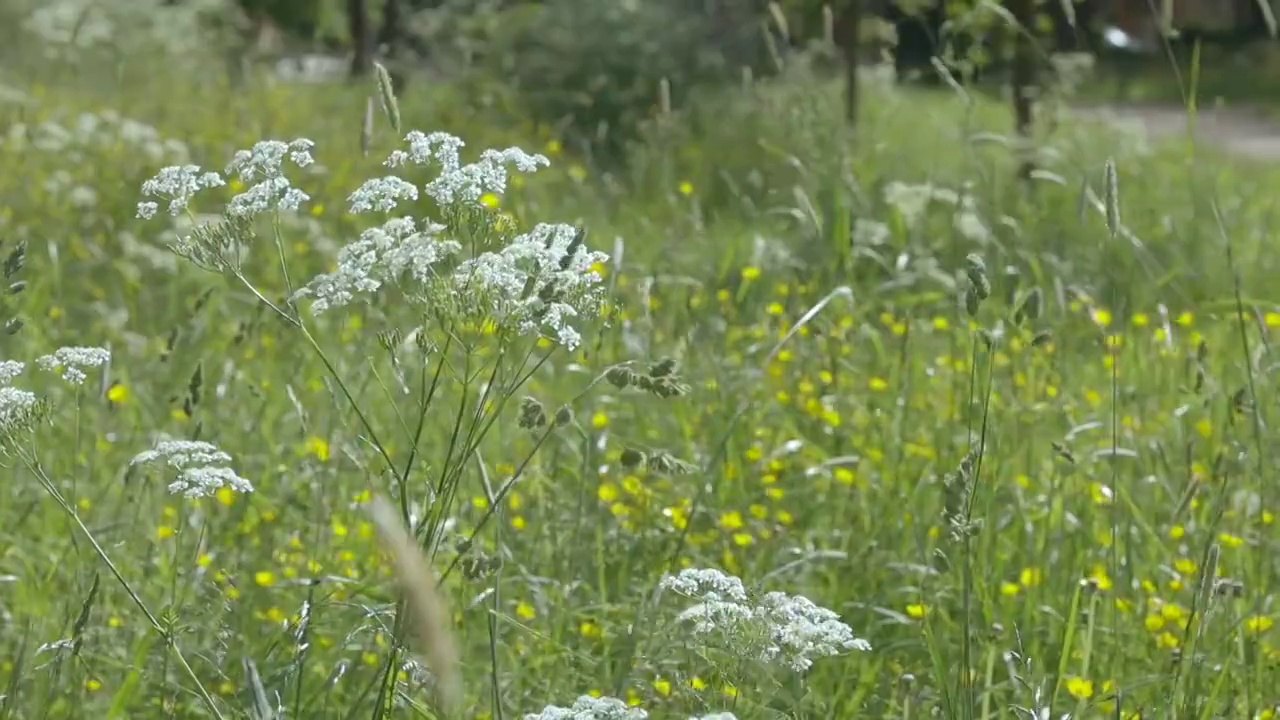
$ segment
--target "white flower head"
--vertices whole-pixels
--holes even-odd
[[[444,207],[458,202],[475,204],[487,192],[501,194],[505,192],[509,175],[509,166],[513,166],[518,172],[531,173],[542,167],[549,166],[549,160],[541,154],[530,154],[518,148],[484,151],[479,161],[465,165],[461,164],[460,151],[464,144],[459,138],[443,132],[424,133],[413,130],[404,138],[410,149],[393,151],[384,164],[388,167],[402,167],[410,164],[423,165],[434,164],[440,167],[440,174],[424,187],[424,192]]]
[[[649,714],[642,709],[629,706],[620,699],[609,697],[595,697],[584,695],[578,698],[571,707],[566,708],[552,705],[545,707],[541,712],[525,714],[522,720],[646,720]]]
[[[165,166],[154,176],[143,183],[141,189],[142,196],[169,200],[168,210],[169,214],[175,216],[186,210],[192,198],[201,190],[225,185],[223,178],[217,173],[204,171],[197,165]],[[137,213],[140,218],[147,219],[153,217],[158,208],[158,204],[150,200],[139,203]]]
[[[63,380],[78,385],[83,383],[88,378],[83,369],[103,366],[110,361],[110,352],[104,348],[94,347],[61,347],[52,354],[39,357],[36,362],[41,368],[47,371],[54,371],[61,370]]]
[[[250,150],[237,150],[226,170],[227,175],[234,174],[246,182],[260,181],[233,197],[227,207],[227,214],[233,217],[248,218],[270,210],[296,211],[302,203],[310,200],[310,196],[293,185],[283,171],[287,160],[302,169],[315,163],[311,153],[314,144],[310,139],[300,138],[288,143],[276,140],[258,141]]]
[[[677,592],[687,597],[704,600],[708,599],[745,603],[749,600],[741,579],[712,568],[685,568],[677,575],[664,577],[659,584],[660,588]]]
[[[713,569],[685,569],[675,576],[669,576],[660,581],[660,587],[699,601],[678,615],[677,621],[687,626],[692,637],[706,644],[724,644],[724,649],[747,659],[784,666],[796,672],[808,671],[815,659],[854,650],[870,651],[872,646],[866,641],[854,636],[851,629],[831,610],[818,606],[803,596],[792,596],[779,592],[769,592],[757,601],[750,597],[740,579]]]
[[[416,186],[396,176],[388,176],[369,180],[349,196],[350,212],[356,214],[373,211],[388,212],[394,209],[400,200],[416,201],[419,196]]]
[[[220,488],[227,486],[238,492],[247,493],[253,490],[251,483],[228,467],[217,467],[203,466],[183,469],[177,480],[169,484],[168,489],[171,494],[181,494],[191,499],[212,495]]]
[[[851,650],[869,652],[872,646],[865,640],[854,636],[851,629],[831,610],[818,606],[803,596],[792,596],[779,592],[770,592],[763,597],[757,609],[757,615],[771,627],[771,644],[767,652],[770,658],[800,673],[811,667],[814,658],[836,655]]]
[[[223,464],[232,462],[231,456],[210,443],[203,441],[166,439],[158,442],[154,448],[143,452],[134,457],[130,465],[162,464],[178,472],[178,478],[167,487],[172,494],[183,494],[190,499],[210,495],[225,485],[236,491],[245,493],[254,491],[251,483]]]
[[[40,402],[34,393],[10,386],[0,387],[0,436],[9,436],[20,430],[32,426],[35,421]]]
[[[465,228],[406,217],[394,217],[366,231],[339,252],[336,270],[315,278],[297,293],[312,298],[312,310],[319,312],[346,305],[389,284],[412,281],[405,294],[419,301],[446,303],[471,318],[477,317],[522,334],[546,334],[572,350],[581,340],[577,319],[598,314],[605,292],[594,266],[607,260],[606,254],[586,249],[579,229],[563,224],[539,224],[529,232],[507,240],[506,233],[492,233],[504,244],[469,257],[460,257],[464,246],[454,237],[470,237]],[[515,148],[483,151],[478,162],[463,165],[459,154],[464,142],[450,134],[413,131],[404,138],[409,149],[393,151],[384,164],[391,169],[420,164],[438,168],[439,174],[421,190],[444,209],[447,222],[468,222],[469,214],[456,212],[478,203],[484,193],[503,193],[511,171],[532,172],[548,164],[547,158]],[[391,212],[402,202],[419,200],[419,188],[396,175],[368,180],[349,196],[351,212]]]
[[[231,456],[210,443],[204,441],[184,440],[161,440],[153,449],[140,453],[131,460],[131,465],[136,465],[162,462],[171,467],[180,469],[195,465],[206,465],[214,463],[226,463],[232,460]]]
[[[286,158],[299,167],[307,167],[314,162],[310,152],[314,145],[310,139],[300,138],[287,143],[276,140],[258,141],[250,150],[238,150],[226,170],[226,174],[230,175],[234,173],[246,182],[251,182],[260,176],[267,179],[282,176]]]
[[[409,144],[409,151],[399,150],[393,151],[384,163],[388,168],[402,167],[409,164],[426,165],[434,161],[441,166],[442,172],[454,172],[460,167],[460,150],[466,144],[460,139],[445,132],[435,132],[427,134],[414,130],[405,137],[405,142]]]
[[[275,209],[289,212],[296,211],[302,203],[310,200],[310,196],[291,185],[290,180],[282,175],[265,179],[233,197],[226,207],[227,215],[238,218],[248,218]]]
[[[486,150],[478,162],[466,165],[450,172],[444,172],[424,187],[425,193],[442,205],[450,205],[456,202],[477,203],[485,193],[491,192],[500,195],[505,193],[509,176],[509,164],[522,173],[533,173],[541,166],[549,166],[549,161],[543,155],[530,155],[518,148],[510,148],[501,151]]]
[[[26,364],[19,361],[5,360],[0,362],[0,386],[9,386],[16,377],[25,371]]]
[[[435,267],[437,263],[458,253],[462,247],[455,241],[442,239],[438,236],[445,227],[430,222],[419,228],[413,218],[393,218],[381,226],[364,231],[359,239],[343,248],[338,254],[338,267],[332,272],[319,275],[297,293],[312,298],[312,310],[318,313],[349,304],[359,295],[373,294],[386,283],[398,280],[406,275],[419,284],[429,284],[436,278]]]
[[[498,323],[512,325],[524,334],[546,329],[553,331],[560,343],[573,350],[578,344],[581,336],[573,323],[574,318],[591,314],[599,310],[604,294],[599,275],[591,267],[607,260],[607,254],[583,248],[581,231],[571,225],[559,224],[539,224],[528,233],[517,236],[500,250],[487,252],[462,262],[453,274],[455,282],[463,293],[474,293],[486,301],[484,311]]]

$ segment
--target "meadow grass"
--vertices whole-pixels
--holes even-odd
[[[6,311],[26,323],[5,339],[5,359],[30,360],[64,346],[107,346],[112,358],[76,386],[34,366],[17,383],[50,400],[48,423],[6,431],[8,476],[0,526],[0,713],[8,717],[518,717],[586,695],[611,696],[661,719],[732,711],[738,718],[1271,717],[1276,703],[1274,397],[1271,340],[1280,324],[1271,236],[1280,171],[1265,165],[1229,164],[1200,147],[1160,146],[1063,116],[1040,137],[1032,191],[1015,183],[1004,108],[962,92],[922,93],[871,83],[857,134],[841,129],[839,89],[806,71],[706,98],[652,123],[623,168],[599,166],[510,110],[449,87],[418,87],[399,100],[400,133],[375,116],[367,154],[360,143],[369,87],[242,85],[135,63],[91,83],[65,68],[32,68],[0,109],[0,227],[6,256],[26,244]],[[434,295],[446,324],[391,293],[370,304],[313,315],[288,303],[289,287],[333,268],[339,249],[371,224],[347,211],[347,199],[411,129],[452,131],[478,149],[513,144],[546,154],[552,164],[471,206],[458,227],[496,236],[556,219],[584,226],[608,299],[573,349],[494,326]],[[165,165],[190,161],[219,171],[241,147],[301,137],[313,140],[316,163],[294,178],[312,200],[276,216],[237,273],[205,273],[164,248],[190,227],[136,218],[142,183]],[[803,596],[835,612],[871,648],[819,657],[803,672],[767,661],[746,625],[695,633],[665,578],[692,567],[740,576],[755,603],[773,590]],[[255,490],[186,499],[133,461],[159,434],[216,444]],[[396,589],[437,575],[459,666],[415,636],[435,631]],[[458,676],[462,702],[446,713],[433,677]],[[192,203],[205,214],[245,188],[233,182]],[[415,532],[423,558],[407,552],[387,506]],[[154,126],[157,135],[114,119],[107,110]]]

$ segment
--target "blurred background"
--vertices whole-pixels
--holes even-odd
[[[1139,101],[1185,105],[1188,82],[1196,74],[1199,96],[1220,103],[1263,105],[1280,101],[1280,55],[1273,40],[1279,0],[802,0],[620,0],[612,3],[593,0],[6,0],[0,4],[3,67],[20,74],[33,57],[54,64],[88,52],[137,57],[157,51],[202,63],[208,75],[216,72],[207,60],[217,56],[233,79],[265,66],[282,80],[324,82],[368,75],[375,60],[389,68],[399,89],[445,83],[463,89],[467,102],[500,112],[516,112],[550,128],[560,138],[603,155],[618,154],[663,101],[681,105],[690,95],[778,72],[798,54],[836,70],[843,63],[890,68],[899,79],[941,84],[935,55],[956,79],[998,94],[1025,68],[1028,82],[1045,91],[1050,82],[1069,86],[1083,102]]]

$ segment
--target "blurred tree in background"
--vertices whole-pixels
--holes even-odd
[[[961,77],[970,77],[989,63],[1011,61],[1014,17],[999,4],[972,0],[492,0],[12,0],[4,5],[25,28],[61,50],[103,46],[135,50],[149,43],[191,60],[219,47],[237,72],[248,62],[322,53],[357,77],[367,74],[375,60],[387,65],[399,90],[412,91],[413,78],[472,89],[476,101],[553,130],[559,137],[604,161],[618,158],[665,103],[684,108],[691,97],[778,71],[789,62],[811,62],[820,71],[847,84],[845,115],[851,122],[857,116],[856,65],[885,57],[896,44],[899,70],[915,69],[936,80],[931,58],[936,54]],[[1058,0],[1027,0],[1015,4],[1018,19],[1041,37],[1051,34],[1053,19],[1044,19],[1063,4]],[[1018,55],[1020,66],[1042,61],[1025,44]],[[1020,108],[1020,127],[1029,124],[1028,105]],[[1037,73],[1021,72],[1020,83],[1031,84]]]
[[[523,111],[572,139],[610,155],[620,152],[642,122],[658,110],[660,89],[665,79],[673,104],[708,86],[738,80],[746,66],[760,72],[766,57],[761,39],[759,4],[756,0],[621,0],[614,2],[547,0],[540,2],[455,2],[438,9],[433,44],[451,57],[510,87]],[[456,12],[469,3],[476,12]]]

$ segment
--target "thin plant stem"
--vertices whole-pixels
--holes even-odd
[[[44,470],[40,462],[33,454],[22,452],[20,456],[28,469],[35,474],[41,485],[85,537],[97,555],[146,618],[149,624],[171,650],[178,663],[192,681],[199,696],[218,720],[225,719],[217,705],[187,660],[171,631],[165,628],[134,589],[93,535]]]

